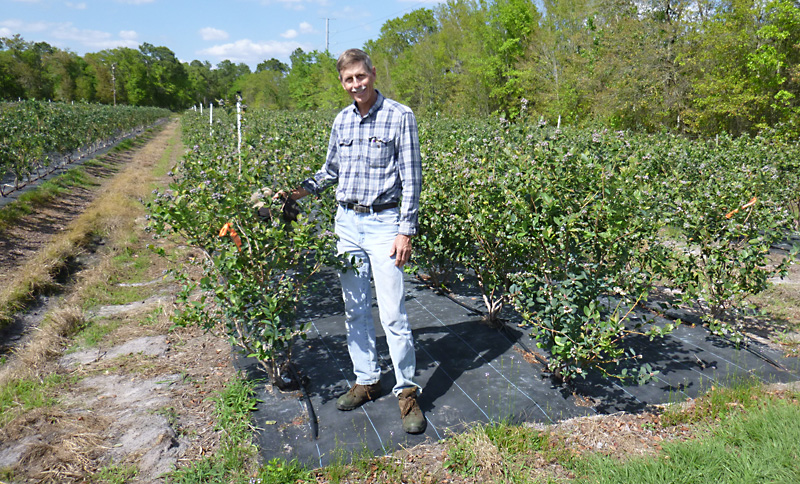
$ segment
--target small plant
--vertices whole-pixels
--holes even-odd
[[[53,374],[46,377],[42,380],[11,380],[0,388],[0,428],[12,420],[20,411],[24,412],[36,408],[45,407],[54,404],[56,400],[52,393],[53,389],[64,382],[65,376]]]
[[[190,484],[205,482],[246,482],[248,476],[252,476],[255,468],[255,458],[256,450],[251,441],[253,431],[249,413],[256,409],[257,401],[254,397],[254,383],[237,378],[227,385],[219,394],[214,397],[216,422],[215,429],[221,433],[219,448],[215,453],[186,467],[175,470],[166,476],[166,480],[171,483]]]
[[[112,463],[102,468],[92,476],[92,482],[95,482],[99,484],[124,484],[134,479],[138,473],[138,468],[134,465],[125,465]]]
[[[295,460],[289,461],[282,459],[274,458],[260,468],[255,478],[251,479],[250,483],[257,484],[285,484],[289,483],[296,484],[306,482],[313,482],[311,473]]]

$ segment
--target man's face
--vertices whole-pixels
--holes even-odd
[[[376,76],[376,71],[374,67],[370,70],[367,69],[363,62],[357,62],[344,67],[340,73],[340,79],[342,87],[347,91],[350,96],[359,106],[370,107],[377,96],[374,88],[374,84]]]

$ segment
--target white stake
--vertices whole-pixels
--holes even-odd
[[[236,106],[237,112],[237,134],[238,138],[237,151],[239,158],[239,173],[238,171],[239,179],[241,176],[242,169],[241,154],[241,137],[242,139],[241,130],[241,97],[240,93],[237,93],[237,102]]]

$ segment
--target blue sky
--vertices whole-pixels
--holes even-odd
[[[0,0],[0,37],[9,37],[19,33],[26,41],[43,42],[80,54],[118,47],[136,48],[144,42],[170,48],[181,61],[202,60],[216,64],[224,59],[246,63],[254,69],[260,61],[274,57],[288,63],[290,53],[299,47],[305,50],[324,50],[326,46],[326,18],[329,19],[329,48],[334,57],[349,47],[361,47],[368,40],[377,38],[384,22],[419,8],[436,6],[441,0],[342,1],[338,0],[230,0],[226,1],[146,0]]]

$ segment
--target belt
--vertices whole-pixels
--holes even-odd
[[[345,208],[355,211],[357,213],[376,213],[385,210],[397,207],[398,203],[377,204],[370,206],[347,202],[340,202],[340,205]]]

